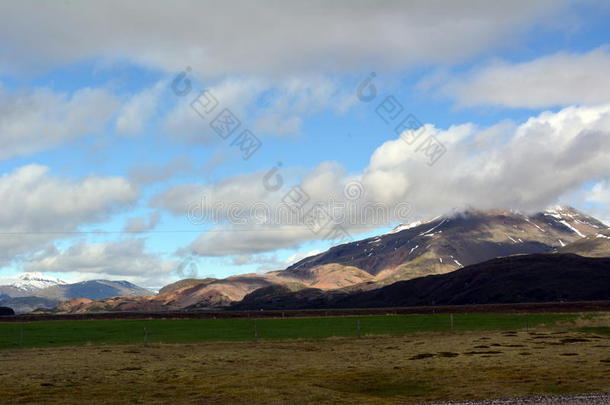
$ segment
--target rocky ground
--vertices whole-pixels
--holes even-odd
[[[531,405],[535,404],[546,405],[605,405],[610,404],[610,393],[599,393],[595,394],[572,395],[554,396],[544,396],[521,398],[512,398],[492,400],[453,402],[438,402],[431,404],[429,403],[425,405]]]

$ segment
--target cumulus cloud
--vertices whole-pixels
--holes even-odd
[[[119,104],[118,100],[111,94],[104,89],[84,88],[71,94],[63,93],[58,93],[46,88],[40,88],[29,91],[10,92],[0,84],[0,142],[2,146],[0,150],[0,159],[6,159],[18,156],[24,156],[53,147],[81,136],[93,133],[99,130],[107,120],[111,118]]]
[[[357,232],[389,224],[400,214],[403,221],[409,213],[410,205],[396,198],[380,201],[374,199],[384,197],[373,189],[370,195],[359,189],[362,185],[356,177],[348,176],[343,168],[337,163],[325,162],[303,175],[300,185],[293,181],[294,174],[288,169],[284,172],[278,172],[266,179],[271,171],[254,173],[232,177],[212,185],[204,186],[193,184],[175,186],[157,195],[152,202],[153,207],[165,209],[198,225],[213,225],[190,245],[191,252],[203,256],[248,255],[271,251],[280,248],[293,248],[306,241],[321,239],[349,239],[352,229]],[[306,204],[296,207],[289,202],[295,199],[294,193],[303,193]],[[324,226],[320,227],[310,222],[319,214],[323,216]],[[362,194],[354,198],[347,189],[352,185],[357,188],[354,192]],[[341,224],[343,232],[336,233],[336,224]]]
[[[134,217],[128,218],[124,227],[124,232],[131,233],[142,233],[147,232],[154,229],[157,225],[159,221],[160,217],[160,212],[152,212],[146,217]]]
[[[427,124],[422,139],[432,135],[446,147],[447,153],[432,166],[428,166],[426,157],[416,144],[411,144],[403,137],[386,142],[375,150],[368,165],[361,173],[349,174],[339,163],[325,162],[302,176],[300,186],[309,199],[307,211],[317,202],[333,202],[331,216],[344,226],[345,230],[354,234],[404,220],[408,217],[422,217],[441,214],[469,207],[483,209],[502,208],[517,209],[529,212],[545,208],[596,179],[605,179],[610,171],[610,104],[593,107],[570,107],[557,112],[544,112],[519,125],[503,122],[487,128],[480,128],[473,124],[454,125],[444,130]],[[281,248],[295,248],[307,241],[332,238],[311,228],[300,216],[275,216],[292,184],[287,182],[281,189],[270,191],[263,184],[264,172],[233,177],[209,186],[187,185],[174,187],[155,197],[156,205],[204,224],[220,217],[222,223],[201,234],[189,247],[192,253],[204,256],[215,256],[264,253]]]
[[[18,168],[0,177],[0,199],[3,203],[3,208],[0,214],[0,228],[5,235],[0,240],[0,263],[6,264],[18,255],[33,251],[55,239],[68,237],[83,224],[95,223],[106,220],[112,213],[130,206],[138,197],[138,190],[130,183],[122,177],[112,177],[90,176],[80,180],[64,179],[51,175],[47,167],[33,164]]]
[[[171,278],[172,274],[178,268],[178,261],[164,259],[157,255],[146,251],[145,239],[126,239],[117,241],[96,244],[78,243],[63,250],[53,246],[30,257],[23,262],[23,270],[28,271],[37,271],[67,273],[82,273],[95,278],[126,279],[148,285],[156,285],[161,280],[165,281]]]
[[[299,133],[302,123],[306,118],[322,111],[331,111],[339,114],[345,112],[358,101],[353,92],[354,85],[346,85],[345,81],[338,78],[308,75],[299,77],[266,79],[258,77],[240,78],[233,77],[213,82],[194,91],[187,97],[180,100],[164,119],[164,131],[174,139],[207,145],[221,139],[210,127],[210,123],[218,113],[226,108],[241,122],[240,130],[247,128],[256,134],[266,134],[278,136]],[[190,105],[201,95],[203,102],[209,102],[208,97],[212,97],[216,106],[210,113],[204,112],[197,106],[199,113]],[[206,95],[202,97],[201,90],[205,87]]]
[[[141,132],[145,124],[155,113],[163,90],[167,87],[166,81],[159,81],[155,85],[132,96],[128,101],[124,103],[119,112],[116,121],[116,127],[118,132],[124,135],[133,135]]]
[[[166,163],[157,165],[151,164],[141,164],[133,166],[129,171],[129,178],[134,182],[138,184],[145,185],[162,182],[166,181],[178,175],[188,173],[194,172],[195,168],[192,159],[188,156],[179,156]]]
[[[277,256],[273,255],[268,256],[262,255],[257,256],[249,255],[240,255],[232,257],[232,263],[239,266],[243,265],[252,264],[258,264],[277,263]]]
[[[585,198],[586,202],[595,204],[592,207],[588,207],[591,212],[600,220],[604,222],[610,227],[610,178],[607,178],[594,184],[592,188],[585,194]]]
[[[282,270],[299,261],[305,258],[321,253],[323,251],[317,250],[312,250],[305,252],[298,252],[291,255],[284,260],[279,259],[276,254],[244,254],[233,256],[231,260],[232,264],[240,266],[243,265],[258,265],[256,272],[265,272],[277,270]]]
[[[404,198],[412,202],[416,212],[436,214],[454,207],[500,208],[512,208],[527,211],[537,210],[556,202],[564,194],[584,186],[589,181],[605,177],[610,170],[610,104],[594,107],[568,107],[556,113],[546,112],[531,118],[515,128],[509,125],[495,128],[489,135],[505,131],[509,132],[498,137],[506,142],[482,144],[487,147],[480,148],[482,130],[471,124],[450,127],[447,131],[428,127],[429,133],[434,134],[447,148],[447,154],[431,168],[423,169],[417,162],[418,155],[414,148],[405,148],[406,144],[400,140],[387,142],[375,152],[368,169],[372,173],[382,170],[386,172],[407,176],[408,185],[405,190]],[[390,187],[390,177],[384,186]]]
[[[358,102],[353,92],[353,86],[346,86],[338,79],[319,77],[300,77],[277,81],[266,89],[265,105],[259,107],[255,117],[253,127],[258,132],[280,135],[298,133],[305,118],[324,110],[342,114]]]
[[[542,108],[554,106],[566,106],[574,104],[592,105],[610,102],[610,82],[607,78],[610,67],[610,48],[605,46],[586,53],[579,54],[563,52],[520,63],[511,63],[498,61],[461,76],[453,76],[445,81],[431,79],[423,86],[439,91],[456,99],[461,106],[490,105],[517,108]]]
[[[610,206],[610,180],[606,180],[597,183],[594,185],[589,194],[587,199],[590,201],[606,205],[606,206]]]
[[[178,71],[189,65],[206,77],[239,74],[283,75],[306,71],[353,71],[372,66],[391,69],[400,69],[414,64],[459,61],[523,32],[536,21],[557,24],[568,2],[547,0],[492,3],[474,0],[462,2],[436,0],[403,2],[387,1],[354,2],[350,0],[294,2],[263,1],[255,3],[243,0],[219,2],[187,0],[177,2],[149,1],[145,7],[138,1],[106,1],[93,4],[77,2],[50,4],[33,1],[7,2],[0,5],[0,38],[11,46],[0,48],[0,72],[24,72],[86,60],[125,60],[170,71]],[[22,16],[27,16],[28,23],[24,25]]]

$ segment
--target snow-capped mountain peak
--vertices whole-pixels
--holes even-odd
[[[440,218],[440,216],[436,216],[436,217],[424,220],[420,220],[409,223],[401,224],[397,226],[389,232],[388,233],[388,234],[392,234],[400,232],[405,230],[414,228],[419,226],[425,224],[432,222]]]
[[[39,272],[26,272],[18,275],[14,281],[10,283],[10,286],[24,290],[31,291],[37,290],[45,288],[56,285],[66,284],[66,282],[60,279],[49,276]]]
[[[574,208],[567,206],[554,206],[544,211],[543,215],[554,218],[567,228],[582,238],[586,236],[582,231],[582,226],[598,229],[604,229],[606,228],[604,224],[590,217],[584,215]]]

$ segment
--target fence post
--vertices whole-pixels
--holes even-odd
[[[454,328],[454,321],[453,314],[450,314],[450,318],[451,330],[455,329]]]
[[[361,336],[361,328],[360,321],[358,318],[357,323],[357,337],[360,338]]]
[[[258,339],[258,332],[256,320],[255,318],[254,323],[254,340],[257,341]]]
[[[148,342],[148,334],[147,329],[148,328],[144,327],[144,345],[147,346]]]
[[[23,327],[21,327],[20,330],[19,347],[23,348],[23,342],[24,334]]]

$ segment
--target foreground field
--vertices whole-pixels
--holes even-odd
[[[407,315],[273,319],[187,319],[64,321],[14,322],[0,323],[0,349],[22,347],[54,347],[93,344],[174,343],[187,343],[211,341],[242,341],[266,339],[287,339],[302,338],[306,339],[374,335],[392,335],[419,332],[435,332],[469,330],[502,330],[527,328],[574,320],[581,316],[572,314],[443,314],[439,315]]]
[[[433,401],[610,391],[610,329],[599,326],[609,324],[607,316],[526,330],[429,332],[392,336],[335,338],[311,340],[264,340],[245,342],[212,342],[192,344],[168,344],[88,346],[38,349],[10,349],[0,351],[0,398],[2,403],[45,404],[91,403],[96,404],[136,403],[157,404],[271,404],[276,403],[305,404],[316,403],[327,404],[350,403],[375,404],[413,403]]]

